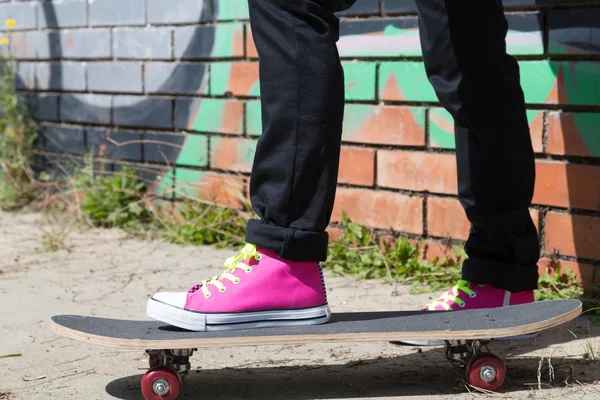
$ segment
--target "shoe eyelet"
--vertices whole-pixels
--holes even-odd
[[[222,288],[220,288],[219,291],[221,292],[225,292],[226,290],[226,288],[224,287]]]
[[[243,271],[246,271],[244,272],[248,273],[252,272],[252,267],[249,267]]]
[[[465,307],[465,303],[463,303],[459,305],[460,308],[464,308]]]
[[[257,254],[259,255],[255,256],[256,261],[260,261],[262,259],[262,255],[261,254]]]
[[[232,281],[232,283],[237,285],[238,283],[239,285],[240,280],[238,277],[236,280]]]
[[[469,296],[472,298],[475,298],[477,294],[475,292]]]
[[[207,298],[211,297],[211,296],[210,292],[209,294],[204,294],[204,297]]]

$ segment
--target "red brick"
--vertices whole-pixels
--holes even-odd
[[[531,122],[529,127],[530,129],[530,133],[534,152],[539,153],[543,153],[543,127],[544,123],[543,118],[544,113],[541,110]]]
[[[461,205],[457,199],[429,197],[427,201],[427,223],[429,235],[440,237],[450,237],[465,240],[468,238],[470,224]]]
[[[239,209],[242,208],[242,201],[244,194],[245,180],[241,177],[231,175],[211,173],[204,176],[198,184],[198,199],[206,201],[213,202],[219,205],[231,207]]]
[[[339,239],[342,234],[343,234],[344,230],[341,228],[336,227],[332,226],[328,226],[326,230],[328,234],[331,241],[335,241]]]
[[[14,55],[17,59],[22,58],[29,58],[32,56],[27,54],[28,47],[27,32],[12,32],[10,35],[10,48]],[[73,38],[72,35],[68,35],[69,40],[66,45],[72,47]]]
[[[552,212],[548,212],[546,216],[545,225],[545,252],[552,253],[556,250],[562,255],[576,256],[577,257],[600,260],[600,221],[600,217],[587,216],[581,215],[574,215]]]
[[[543,153],[543,128],[544,124],[543,115],[543,111],[539,111],[529,125],[531,138],[534,151],[537,153]],[[450,114],[437,108],[435,108],[430,110],[429,118],[430,120],[430,125],[435,124],[445,132],[455,135],[454,123]],[[431,144],[432,147],[446,147],[432,141]]]
[[[340,167],[338,177],[339,183],[345,183],[368,186],[372,186],[374,183],[375,157],[375,150],[349,147],[343,147],[341,152],[340,163]]]
[[[581,138],[572,113],[554,112],[548,113],[548,121],[547,130],[548,140],[547,144],[549,154],[590,156],[590,152]]]
[[[244,29],[235,32],[232,39],[232,43],[231,56],[234,57],[244,57],[245,49],[246,45],[244,39]]]
[[[231,70],[228,84],[227,91],[236,96],[249,96],[259,79],[259,66],[258,62],[235,62],[231,64]],[[213,64],[211,68],[218,68],[218,64]]]
[[[192,183],[195,190],[194,199],[204,202],[232,208],[241,209],[243,205],[242,201],[244,198],[245,178],[232,175],[213,173],[208,173],[200,177],[199,181]],[[180,221],[184,219],[182,212],[185,208],[184,202],[179,201],[167,202],[161,205],[161,210],[164,217],[171,218]]]
[[[246,57],[251,58],[258,58],[258,55],[254,40],[253,41],[252,31],[249,25],[248,24],[246,31]]]
[[[376,106],[353,104],[347,104],[345,112],[347,121],[344,125],[343,140],[347,142],[374,144],[383,144],[413,146],[425,146],[425,133],[423,127],[425,123],[425,115],[423,109],[415,107],[381,106]],[[351,115],[364,115],[363,119],[357,123]]]
[[[470,225],[462,206],[457,199],[429,197],[427,201],[427,218],[428,234],[437,237],[448,237],[461,240],[467,240],[469,235]],[[534,209],[530,209],[530,214],[538,232],[539,230],[539,211]]]
[[[183,221],[185,218],[181,212],[181,208],[184,202],[164,202],[164,203],[157,205],[161,208],[158,211],[158,207],[153,204],[152,207],[153,211],[162,215],[160,216],[165,218],[169,221]]]
[[[186,126],[180,128],[201,132],[208,132],[212,133],[216,132],[228,134],[239,135],[243,135],[244,117],[244,102],[233,100],[212,99],[204,98],[198,98],[193,100],[192,105],[188,107],[192,112]],[[222,106],[222,113],[219,115],[212,114],[207,116],[206,113],[201,113],[205,104],[209,110],[212,105],[217,106]],[[218,127],[213,123],[217,120],[220,120]],[[208,117],[212,119],[207,122]],[[200,114],[200,119],[197,123]]]
[[[566,269],[570,270],[575,273],[578,281],[582,283],[586,292],[592,292],[595,288],[596,285],[600,284],[600,268],[589,264],[580,263],[562,260],[553,261],[548,258],[541,258],[538,263],[538,271],[541,276],[547,273],[552,276],[556,275],[557,264],[559,264],[562,268],[561,272],[564,273]]]
[[[256,140],[239,138],[221,137],[213,136],[210,140],[211,153],[210,156],[210,162],[211,168],[239,172],[251,172],[252,165],[254,158],[256,144]]]
[[[243,132],[244,106],[244,102],[232,101],[227,101],[224,108],[223,113],[221,120],[221,132],[225,133],[240,134],[240,136]]]
[[[454,260],[456,257],[452,251],[453,246],[451,245],[436,241],[427,240],[423,242],[423,255],[426,260],[433,261],[436,257],[440,261],[446,258],[446,256],[451,256]]]
[[[342,218],[342,211],[345,211],[354,222],[373,228],[392,229],[396,231],[423,234],[423,198],[413,197],[397,193],[360,189],[338,188],[331,222],[340,222]]]
[[[538,161],[536,165],[536,184],[533,203],[538,204],[570,208],[575,208],[591,210],[595,211],[600,210],[600,167],[594,166],[562,163],[558,162]]]
[[[539,225],[540,215],[538,210],[534,209],[530,209],[530,214],[533,221],[535,225],[536,229],[539,233]]]
[[[419,191],[426,191],[434,193],[457,194],[456,160],[454,155],[417,152],[397,151],[389,151],[379,150],[377,156],[378,186]]]
[[[394,246],[394,245],[398,239],[395,235],[384,234],[379,236],[378,241],[379,246],[383,248],[384,247],[389,247]]]
[[[251,204],[250,184],[251,179],[249,177],[247,180],[246,178],[245,189],[245,194],[246,192],[245,201],[249,204]]]

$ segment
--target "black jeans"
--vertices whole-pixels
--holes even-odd
[[[537,232],[529,213],[535,181],[535,164],[517,63],[506,51],[507,24],[500,0],[417,0],[421,42],[427,74],[441,103],[454,117],[458,179],[458,197],[472,226],[465,250],[469,257],[463,265],[463,278],[481,284],[486,283],[515,292],[537,288],[539,244]],[[344,105],[344,77],[336,45],[339,35],[339,21],[333,12],[348,4],[348,0],[249,0],[252,33],[259,54],[263,131],[257,146],[250,184],[251,202],[260,219],[248,221],[246,241],[276,252],[286,260],[321,261],[326,259],[328,236],[325,230],[330,220],[336,191]]]

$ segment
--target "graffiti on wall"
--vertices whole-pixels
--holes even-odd
[[[257,139],[261,131],[258,72],[257,61],[215,61],[210,67],[191,69],[189,65],[173,63],[168,73],[161,76],[162,81],[154,82],[153,93],[189,93],[209,96],[175,99],[175,127],[190,132],[240,134],[246,132],[248,137],[235,139],[222,135],[192,135],[146,132],[142,135],[144,160],[167,165],[150,171],[152,190],[166,195],[176,183],[191,183],[184,191],[186,195],[196,195],[198,185],[210,187],[212,192],[222,184],[222,177],[202,168],[210,166],[214,170],[249,172]],[[338,45],[345,69],[347,105],[343,139],[350,143],[362,143],[423,145],[427,117],[431,147],[454,148],[453,125],[450,115],[435,104],[437,100],[419,60],[421,53],[416,18],[388,18],[384,19],[343,20]],[[509,53],[520,57],[521,79],[527,102],[535,106],[528,113],[535,151],[543,151],[541,134],[544,123],[556,130],[556,135],[548,138],[548,146],[555,146],[565,154],[600,157],[600,113],[587,111],[586,107],[600,107],[600,70],[597,57],[584,57],[571,61],[560,61],[562,56],[571,54],[586,55],[600,54],[600,14],[586,10],[565,10],[551,13],[547,22],[549,27],[548,44],[544,43],[543,24],[538,14],[508,14],[509,28],[507,43]],[[256,59],[255,49],[244,41],[249,33],[242,23],[211,24],[191,32],[181,58],[200,52],[218,57],[242,54]],[[77,113],[88,115],[127,115],[129,126],[147,126],[146,122],[162,111],[164,104],[152,98],[99,104],[84,96],[64,94],[61,101],[69,103]],[[88,132],[87,143],[96,144],[96,155],[120,158],[108,153],[111,131],[99,128]],[[376,105],[380,100],[425,103],[427,107],[389,107]],[[541,111],[543,104],[578,106],[582,108],[568,113]],[[50,70],[48,87],[60,86],[66,72],[59,67]],[[199,0],[202,20],[209,13],[231,13],[231,10],[210,7],[208,1]],[[44,7],[46,21],[56,20],[52,7]],[[59,43],[52,47],[56,53],[50,58],[58,58],[63,52]],[[547,50],[557,61],[543,59]],[[240,186],[242,181],[231,178],[234,185]],[[235,98],[246,98],[245,104]],[[569,133],[559,137],[559,131]],[[125,154],[124,159],[136,159]],[[123,147],[120,154],[128,152]]]

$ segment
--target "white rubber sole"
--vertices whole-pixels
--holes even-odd
[[[300,326],[322,324],[328,322],[332,316],[328,305],[303,309],[231,313],[204,313],[196,312],[177,307],[151,298],[148,302],[146,311],[148,317],[183,329],[194,331],[213,331],[285,326]]]

